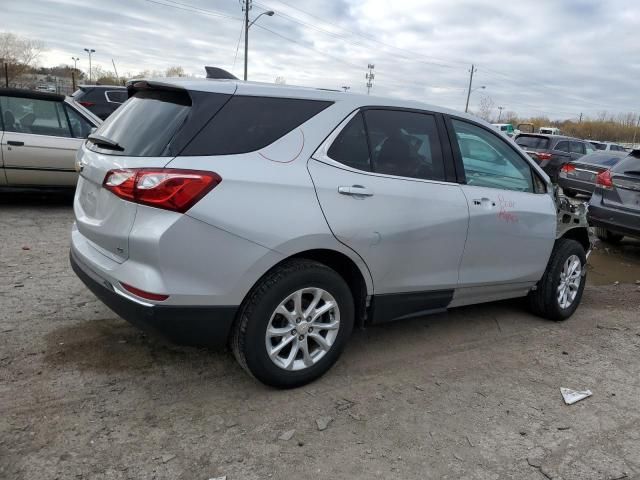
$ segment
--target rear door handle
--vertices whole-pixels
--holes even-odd
[[[13,146],[24,146],[24,142],[22,141],[16,141],[11,140],[7,141],[7,144]]]
[[[359,185],[355,185],[351,186],[338,186],[338,193],[345,195],[366,197],[373,196],[373,192],[367,188],[363,186]]]

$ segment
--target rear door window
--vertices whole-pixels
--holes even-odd
[[[444,180],[444,162],[435,116],[431,114],[405,111],[385,110],[377,110],[373,109],[364,111],[364,116],[372,159],[373,171],[384,174],[431,180]]]
[[[369,152],[367,143],[367,139],[362,114],[358,113],[353,117],[336,138],[326,153],[332,159],[343,164],[359,170],[370,170]]]
[[[570,144],[570,152],[573,153],[581,154],[585,154],[585,147],[583,143],[581,142],[571,141]]]
[[[238,96],[233,96],[188,145],[181,154],[186,155],[225,155],[246,153],[258,150],[276,141],[329,106],[332,102],[314,100],[270,97]]]
[[[567,141],[561,141],[556,145],[555,150],[564,152],[569,153],[570,151],[569,142]]]

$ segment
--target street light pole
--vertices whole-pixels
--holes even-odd
[[[244,80],[247,81],[248,71],[248,37],[249,29],[262,15],[273,16],[275,12],[270,10],[263,12],[256,17],[253,21],[249,22],[249,11],[251,7],[251,0],[244,0],[245,26],[245,30],[244,53]]]
[[[89,57],[89,83],[92,83],[92,53],[95,53],[95,49],[92,49],[84,48],[84,51],[88,53]]]
[[[498,106],[499,112],[498,124],[499,122],[500,124],[502,110],[505,108],[502,106]]]
[[[79,59],[81,58],[77,57],[72,56],[72,60],[74,61],[74,69],[72,73],[72,87],[74,92],[76,89],[76,80],[75,76],[77,73],[77,61],[81,60]]]

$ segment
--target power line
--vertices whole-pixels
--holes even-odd
[[[235,17],[224,13],[200,8],[189,5],[171,0],[163,0],[166,2],[171,2],[169,3],[164,3],[157,0],[144,0],[144,1],[155,4],[190,12],[195,13],[199,13],[205,15],[236,20],[242,20],[238,17]]]
[[[241,28],[236,47],[233,64],[232,69],[232,71],[235,67],[235,66],[237,59],[239,48],[240,43],[244,29],[244,23],[242,23],[241,26]]]

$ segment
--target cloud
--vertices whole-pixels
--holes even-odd
[[[492,0],[458,0],[450,3],[437,0],[363,0],[357,3],[346,0],[255,0],[251,18],[268,8],[277,11],[274,17],[262,17],[250,30],[249,79],[272,82],[277,77],[286,77],[287,83],[332,88],[350,84],[352,92],[366,92],[364,73],[369,62],[376,65],[373,93],[419,100],[456,109],[464,109],[470,64],[476,64],[474,85],[487,87],[472,94],[471,109],[476,108],[482,96],[490,96],[496,104],[524,115],[547,115],[553,118],[572,118],[582,114],[595,116],[599,111],[622,112],[638,110],[635,80],[640,69],[635,47],[640,4],[621,0],[598,1],[592,0],[539,0],[535,2],[496,2]],[[88,68],[83,48],[96,48],[94,62],[109,70],[113,58],[120,72],[135,73],[144,70],[163,70],[172,65],[182,65],[188,73],[202,75],[204,64],[220,66],[242,76],[243,57],[241,9],[238,0],[103,0],[94,3],[81,0],[24,0],[3,6],[3,26],[18,34],[45,41],[49,49],[40,61],[45,65],[70,64],[72,55],[81,57],[80,68]]]

